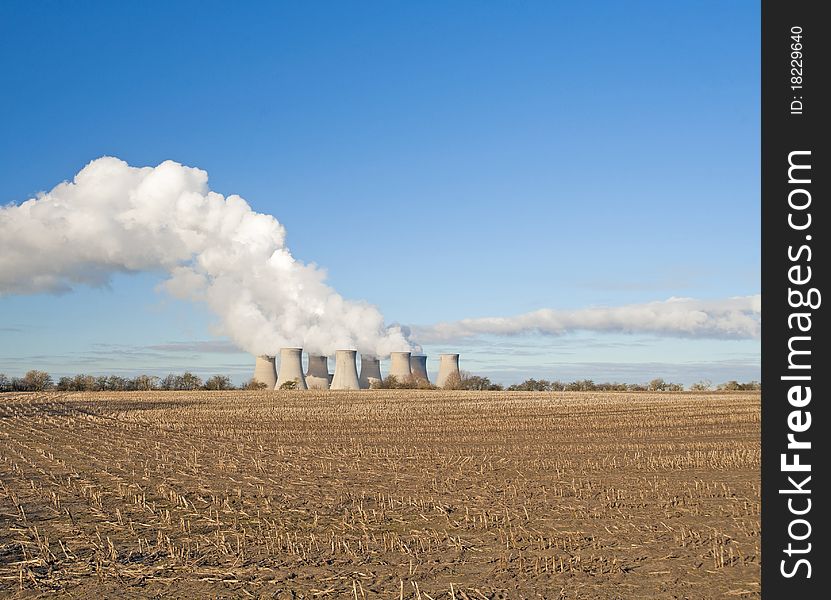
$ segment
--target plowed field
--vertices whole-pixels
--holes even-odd
[[[0,596],[28,597],[63,591],[80,598],[155,597],[376,598],[454,599],[495,598],[750,598],[759,596],[760,404],[759,393],[525,393],[414,391],[354,392],[185,392],[0,394]]]

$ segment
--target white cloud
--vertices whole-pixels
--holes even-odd
[[[761,323],[761,295],[754,295],[717,300],[699,300],[688,298],[671,298],[667,300],[613,307],[595,307],[573,310],[543,309],[510,317],[494,317],[476,318],[412,328],[413,334],[421,344],[454,342],[483,335],[514,336],[524,334],[537,334],[559,336],[575,331],[647,334],[663,336],[723,339],[759,339]]]

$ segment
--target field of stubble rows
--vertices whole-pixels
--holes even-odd
[[[759,596],[760,402],[758,393],[668,394],[448,392],[403,390],[363,392],[191,392],[0,394],[0,596],[70,595],[77,598],[190,597],[490,599],[497,598],[751,598]]]

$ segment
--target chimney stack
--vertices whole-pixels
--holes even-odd
[[[275,385],[275,389],[279,389],[285,383],[295,380],[297,384],[295,389],[302,390],[308,389],[302,369],[302,348],[281,348],[280,355],[280,364],[279,375]]]
[[[256,357],[253,379],[266,385],[266,389],[273,390],[277,380],[274,356],[260,355]]]
[[[389,375],[394,376],[399,382],[407,380],[412,374],[410,362],[411,352],[392,352],[390,356],[391,361],[390,366]]]
[[[460,378],[459,363],[459,354],[440,354],[440,360],[439,371],[436,383],[438,387],[444,387],[449,377],[453,375]]]
[[[380,383],[382,379],[381,375],[379,358],[369,355],[361,354],[361,368],[359,382],[361,389],[367,389],[371,388],[373,383]]]
[[[335,372],[331,384],[330,389],[337,390],[356,390],[360,389],[356,363],[357,350],[337,350],[336,355]]]
[[[410,361],[412,374],[415,378],[429,383],[429,377],[427,371],[427,355],[411,355]]]
[[[308,354],[308,368],[305,377],[307,385],[309,389],[329,389],[328,357],[324,355]]]

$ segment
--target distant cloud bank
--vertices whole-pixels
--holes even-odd
[[[670,337],[722,339],[759,339],[761,326],[761,294],[716,300],[702,300],[674,297],[661,301],[612,307],[594,307],[572,310],[542,309],[514,316],[476,318],[412,328],[413,337],[423,344],[444,343],[485,335],[512,336],[526,334],[537,334],[559,336],[576,331],[589,331],[607,333],[649,334]]]

